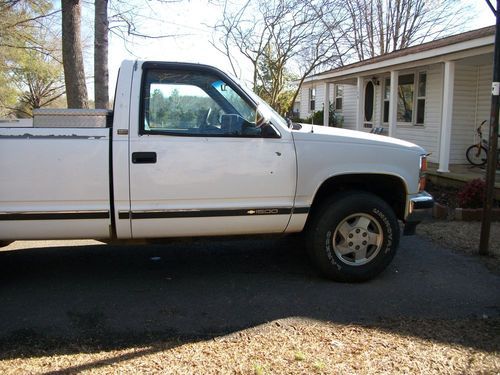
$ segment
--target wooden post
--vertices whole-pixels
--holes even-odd
[[[500,16],[499,12],[500,8],[500,0],[497,0],[497,4],[495,13],[496,17],[495,46],[494,52],[493,75],[492,90],[489,143],[488,157],[486,175],[486,191],[482,215],[482,220],[479,250],[479,254],[484,255],[488,255],[489,251],[489,242],[491,223],[491,214],[493,202],[495,177],[497,162],[498,139],[499,133],[500,77]]]

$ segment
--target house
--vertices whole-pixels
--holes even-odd
[[[309,117],[314,111],[323,110],[325,102],[329,102],[344,119],[343,128],[370,132],[374,128],[383,128],[383,134],[416,143],[430,152],[429,161],[438,164],[438,172],[449,172],[449,164],[467,164],[465,154],[467,149],[475,140],[477,126],[484,120],[489,120],[490,108],[495,26],[491,26],[422,44],[320,73],[307,78],[301,90],[300,117]],[[324,118],[329,119],[329,106],[325,107]]]

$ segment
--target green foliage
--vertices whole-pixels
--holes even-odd
[[[56,37],[52,35],[47,19],[52,6],[50,1],[36,1],[23,0],[19,1],[0,1],[0,51],[0,116],[11,116],[15,115],[25,117],[31,115],[31,109],[49,104],[58,98],[64,92],[59,88],[62,75],[62,70],[57,58],[57,50],[59,42]]]
[[[292,118],[292,122],[303,123],[318,125],[324,125],[324,111],[323,109],[319,111],[316,111],[309,117],[305,119],[297,118]],[[332,104],[330,104],[329,115],[329,126],[337,127],[341,128],[343,125],[344,119],[341,113],[336,112]]]
[[[150,128],[161,128],[165,127],[181,129],[198,127],[203,116],[207,114],[209,108],[215,104],[210,97],[186,96],[180,96],[178,91],[174,89],[169,97],[165,97],[160,90],[155,90],[150,98],[149,117],[149,124]]]
[[[58,99],[64,92],[64,82],[62,66],[44,54],[35,50],[27,50],[19,60],[17,65],[12,71],[12,79],[19,91],[18,100],[18,107],[25,108],[23,111],[26,115],[30,116],[33,109],[46,106]]]
[[[299,351],[297,351],[296,353],[295,351],[294,359],[297,361],[304,361],[306,358],[305,354],[303,352]]]

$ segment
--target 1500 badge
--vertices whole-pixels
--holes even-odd
[[[255,214],[259,215],[274,214],[278,214],[278,209],[276,208],[272,208],[274,209],[263,209],[251,210],[247,211],[247,214],[253,215]]]

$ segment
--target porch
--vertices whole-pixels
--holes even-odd
[[[444,186],[456,187],[459,188],[469,181],[479,178],[484,179],[486,175],[486,170],[482,167],[478,167],[462,164],[449,164],[449,172],[444,173],[442,172],[438,172],[439,165],[436,163],[428,163],[428,167],[427,176],[428,180],[436,184]],[[500,170],[497,169],[495,179],[495,199],[500,201]]]
[[[437,164],[440,172],[456,175],[456,165],[466,164],[466,149],[479,140],[475,130],[483,120],[488,119],[490,110],[494,28],[488,27],[401,50],[311,76],[304,84],[300,107],[302,118],[304,110],[309,114],[316,107],[323,108],[324,123],[328,125],[330,105],[344,118],[343,128],[369,132],[381,127],[384,134],[420,145],[430,154],[428,160]],[[464,171],[469,167],[465,166],[460,171]],[[483,130],[487,135],[487,126]]]

